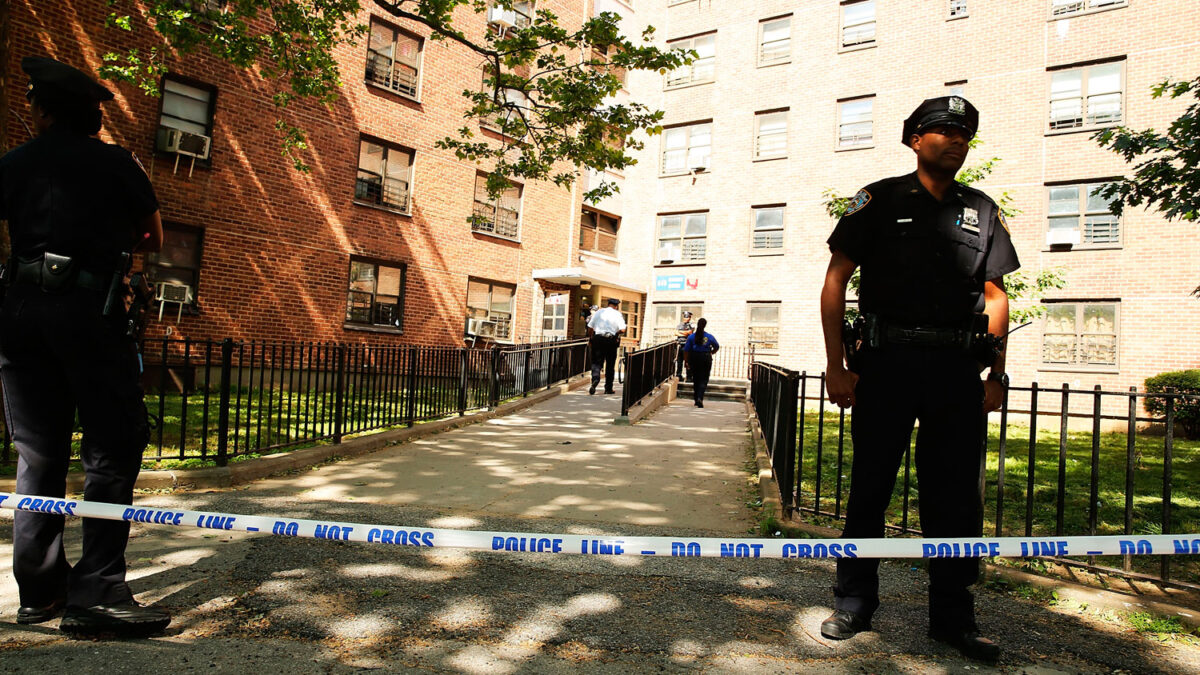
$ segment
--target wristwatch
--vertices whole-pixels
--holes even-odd
[[[1010,379],[1007,373],[1001,372],[1000,373],[994,372],[990,372],[986,379],[992,381],[1000,383],[1006,390],[1010,384]]]

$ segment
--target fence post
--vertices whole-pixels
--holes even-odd
[[[501,349],[498,345],[494,345],[492,349],[490,378],[489,387],[489,407],[494,410],[498,408],[499,402],[499,368],[502,355]]]
[[[460,356],[460,371],[458,399],[458,415],[464,416],[467,402],[467,369],[468,355],[467,348],[463,347],[458,349]]]
[[[409,427],[414,426],[416,415],[416,401],[417,395],[416,388],[416,384],[418,368],[418,348],[414,346],[409,349],[409,355],[408,362],[409,370],[407,380],[407,417],[406,422]]]
[[[529,383],[531,359],[532,351],[527,348],[524,353],[524,364],[522,389],[523,391],[522,396],[527,397],[529,393]]]
[[[228,464],[229,403],[230,397],[233,341],[230,337],[221,342],[221,379],[219,400],[220,404],[218,426],[218,441],[216,465],[222,467]]]
[[[1165,535],[1171,533],[1171,508],[1173,472],[1173,455],[1175,412],[1175,389],[1168,387],[1166,391],[1165,430],[1163,464],[1162,511],[1162,524],[1161,533]],[[1160,577],[1165,581],[1169,580],[1171,556],[1165,555],[1160,557]]]
[[[345,389],[346,383],[345,372],[346,358],[344,345],[335,346],[336,352],[335,400],[333,443],[339,445],[342,441],[344,411],[345,413]]]

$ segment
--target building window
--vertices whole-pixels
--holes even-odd
[[[1082,67],[1051,71],[1049,130],[1084,129],[1119,124],[1122,120],[1123,79],[1124,61],[1117,61]]]
[[[1047,245],[1066,244],[1085,246],[1112,246],[1121,244],[1120,218],[1111,211],[1114,200],[1106,198],[1100,194],[1107,184],[1101,183],[1053,186],[1048,187],[1049,212],[1047,240]]]
[[[534,14],[534,2],[526,0],[515,0],[511,3],[511,9],[505,9],[494,2],[489,2],[488,24],[499,33],[510,27],[517,28],[523,28],[531,25]]]
[[[408,212],[410,207],[413,155],[411,151],[373,141],[362,139],[360,143],[360,152],[354,197],[357,202],[382,206]]]
[[[843,48],[854,48],[874,45],[876,21],[875,16],[875,0],[864,0],[852,2],[842,2],[842,19],[841,44]]]
[[[1047,312],[1044,322],[1042,360],[1043,365],[1056,365],[1078,367],[1116,367],[1118,352],[1117,330],[1119,311],[1119,302],[1054,302],[1047,304]]]
[[[685,263],[705,261],[706,255],[707,212],[659,216],[658,252],[657,259],[659,264]]]
[[[674,87],[713,81],[715,77],[715,45],[716,33],[711,33],[706,35],[685,39],[667,42],[668,49],[684,51],[693,49],[697,54],[697,58],[689,65],[682,66],[670,72],[667,76],[666,87]]]
[[[682,313],[687,310],[693,314],[692,321],[693,328],[702,315],[703,304],[663,304],[655,303],[654,308],[653,343],[658,344],[675,340],[677,327],[682,321]]]
[[[163,80],[161,91],[161,111],[156,146],[159,151],[178,154],[204,161],[210,157],[216,89],[210,86],[190,81],[186,82],[174,76],[168,75]]]
[[[758,64],[762,66],[790,62],[790,16],[760,22],[759,53]]]
[[[203,229],[164,223],[163,230],[164,236],[161,250],[157,252],[147,252],[145,256],[145,268],[147,279],[154,288],[156,298],[161,302],[175,302],[184,306],[195,307],[196,303],[203,241]]]
[[[748,344],[752,345],[756,352],[763,353],[778,352],[779,344],[779,315],[780,305],[776,303],[749,303],[748,308],[747,335]]]
[[[610,65],[610,55],[616,53],[616,47],[612,45],[593,45],[591,48],[591,59],[593,63],[593,68],[599,73],[612,75],[619,83],[623,90],[626,85],[627,69],[623,67]]]
[[[620,223],[620,218],[586,209],[581,213],[580,250],[615,256],[617,251],[617,235]]]
[[[755,159],[772,159],[786,157],[787,153],[787,110],[768,112],[760,112],[755,115]]]
[[[1051,13],[1054,18],[1067,17],[1072,15],[1127,6],[1127,0],[1051,0]]]
[[[949,19],[954,19],[966,17],[968,15],[967,0],[949,0]]]
[[[406,270],[406,265],[399,263],[388,263],[352,258],[350,264],[346,317],[346,324],[402,329]]]
[[[490,337],[504,341],[511,340],[515,295],[516,289],[515,285],[474,279],[469,279],[468,284],[467,310],[468,318],[468,333],[482,337]]]
[[[959,81],[949,82],[945,84],[946,90],[946,95],[952,96],[965,97],[965,89],[967,84],[967,80],[963,80]]]
[[[712,122],[672,127],[664,130],[663,137],[662,174],[676,174],[708,170],[710,163]]]
[[[409,97],[417,98],[423,43],[422,38],[373,20],[371,26],[365,77],[367,82],[387,88]]]
[[[784,231],[784,214],[785,208],[781,206],[765,206],[753,208],[752,252],[771,251],[781,251],[783,247]]]
[[[521,110],[529,110],[531,106],[530,98],[521,90],[507,87],[502,87],[498,98],[494,102],[499,108],[493,115],[479,118],[481,127],[498,132],[513,138],[525,138],[527,129]],[[484,81],[481,90],[490,97],[494,94],[493,85]],[[484,79],[489,79],[485,72]]]
[[[625,300],[620,300],[619,310],[627,326],[625,334],[626,338],[637,340],[640,336],[640,302]],[[606,308],[608,299],[605,298],[600,305]]]
[[[487,193],[487,174],[477,174],[476,180],[473,213],[471,220],[472,230],[510,239],[518,239],[519,235],[520,212],[522,187],[515,184],[511,185],[502,192],[497,200],[492,200]]]
[[[839,116],[838,149],[853,149],[873,146],[873,97],[839,101]]]

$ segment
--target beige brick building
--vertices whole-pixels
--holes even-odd
[[[1095,129],[1115,124],[1163,129],[1185,108],[1185,102],[1151,98],[1151,85],[1164,79],[1190,79],[1200,75],[1200,6],[1193,0],[915,0],[797,1],[637,0],[634,11],[612,0],[606,8],[624,12],[627,32],[655,25],[657,43],[695,49],[701,58],[686,72],[630,74],[629,96],[666,112],[664,135],[648,139],[638,165],[624,175],[618,255],[625,277],[648,288],[645,341],[672,324],[681,307],[698,306],[723,345],[743,345],[751,335],[775,362],[815,372],[825,367],[817,301],[829,255],[825,240],[835,223],[822,207],[826,189],[847,196],[870,181],[915,170],[913,152],[901,144],[901,122],[922,99],[954,92],[965,96],[981,110],[980,146],[967,160],[968,166],[995,156],[1001,160],[980,187],[996,198],[1007,191],[1020,214],[1008,221],[1025,271],[1061,268],[1068,285],[1045,296],[1051,314],[1012,336],[1008,369],[1018,384],[1128,387],[1159,371],[1200,366],[1194,339],[1200,332],[1200,301],[1189,294],[1200,282],[1200,232],[1195,224],[1165,221],[1155,213],[1134,209],[1115,219],[1090,191],[1129,169],[1090,138]]]

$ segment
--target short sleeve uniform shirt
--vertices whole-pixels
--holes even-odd
[[[958,183],[952,185],[940,203],[923,186],[915,173],[876,182],[859,191],[827,241],[832,251],[840,251],[861,268],[860,310],[899,324],[927,326],[959,326],[984,307],[983,282],[995,279],[1020,268],[1007,226],[996,203],[980,191]]]

